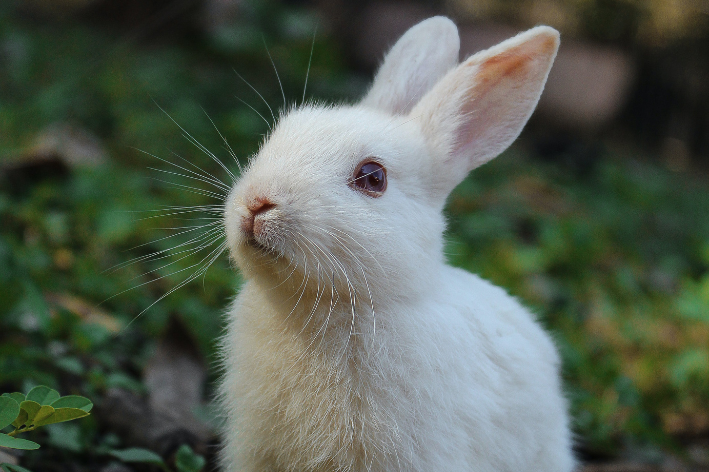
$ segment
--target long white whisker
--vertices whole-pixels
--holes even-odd
[[[192,255],[197,253],[203,249],[210,247],[216,242],[225,237],[223,233],[218,234],[214,237],[212,232],[211,238],[207,242],[203,242],[198,246],[189,250],[181,251],[179,252],[182,253],[187,252],[187,254],[157,268],[136,276],[128,280],[131,281],[144,276],[152,272],[158,272],[177,263],[182,260],[191,256]],[[169,254],[174,256],[176,253]],[[152,260],[158,260],[157,258]]]
[[[164,294],[143,310],[132,320],[128,323],[124,329],[126,329],[149,309],[156,304],[168,296],[197,278],[202,274],[199,270]],[[212,256],[212,258],[208,264],[203,270],[207,270],[211,264],[221,255],[226,248],[226,243],[223,243],[207,256],[198,263],[190,267],[190,268],[200,264],[209,257]],[[184,269],[178,272],[181,272],[187,269]]]
[[[244,173],[243,172],[241,165],[235,153],[226,139],[222,134],[212,119],[203,107],[202,110],[207,117],[218,134],[224,143],[229,153],[232,157],[236,164],[238,168],[240,173]]]
[[[156,106],[182,131],[184,136],[193,144],[199,149],[212,159],[226,171],[231,178],[233,182],[237,179],[235,177],[231,172],[216,156],[198,141],[188,132],[175,120],[154,100],[153,101]]]
[[[195,244],[207,235],[221,228],[213,228],[213,229],[187,241],[167,249],[156,251],[149,254],[137,257],[130,260],[113,266],[105,270],[104,272],[112,273],[121,268],[126,267],[140,261],[151,260],[156,260],[167,257],[171,254],[179,254],[185,251],[172,252],[178,248]],[[153,241],[136,246],[131,249],[134,249],[168,239],[175,236],[189,232],[190,231],[185,231],[175,234]],[[207,225],[202,226],[207,227],[219,222],[217,222]],[[193,251],[193,249],[188,249],[187,251]],[[167,254],[164,256],[159,256],[162,254]],[[198,227],[196,229],[200,229],[203,227]]]
[[[272,109],[268,103],[260,93],[234,69],[232,69],[236,75],[250,87],[261,99],[266,105],[268,108],[272,117],[274,124],[276,121],[276,119]]]
[[[167,184],[176,187],[180,188],[187,189],[193,193],[205,196],[210,196],[222,200],[226,198],[225,194],[215,192],[197,188],[198,187],[194,187],[169,181],[156,178],[150,178],[153,180]]]
[[[204,179],[218,188],[229,189],[227,185],[217,178],[202,169],[198,166],[185,159],[171,150],[172,154],[199,170],[201,172],[195,172],[156,155],[137,148],[132,148],[137,151],[159,160],[163,162],[183,170]]]
[[[206,155],[216,162],[230,177],[232,179],[232,183],[236,181],[236,177],[224,164],[220,159],[207,148],[198,141],[188,133],[185,130],[183,136],[191,143]]]
[[[169,174],[189,179],[200,181],[214,186],[220,189],[220,190],[224,190],[228,191],[231,189],[227,186],[223,185],[225,186],[215,184],[205,179],[188,175],[182,174],[178,172],[169,171],[153,167],[148,167],[148,169],[158,172]]]
[[[282,95],[283,99],[283,103],[284,109],[287,108],[287,104],[285,95],[281,80],[274,62],[269,50],[266,44],[265,38],[262,34],[262,40],[268,56],[273,67],[277,78]]]
[[[217,214],[222,215],[224,210],[224,204],[210,204],[208,205],[181,206],[179,205],[165,205],[161,208],[156,209],[136,210],[125,210],[122,212],[131,213],[153,213],[169,211],[182,211],[183,213],[200,212]]]
[[[105,299],[102,303],[104,303],[109,300],[129,291],[134,290],[138,288],[158,281],[163,279],[191,269],[197,266],[203,262],[209,255],[203,259],[199,262],[182,269],[176,271],[169,274],[164,275],[152,280],[142,283],[130,288],[124,290]],[[168,294],[165,294],[147,308],[141,312],[141,314],[160,300],[164,298]],[[167,293],[172,293],[173,290]]]
[[[304,265],[304,278],[298,290],[301,292],[293,308],[289,313],[284,319],[284,321],[286,320],[294,313],[307,289],[307,283],[309,280],[309,275],[307,269],[307,257],[301,247],[301,251],[303,251]],[[302,286],[302,291],[300,289]]]
[[[313,37],[311,44],[311,48],[308,65],[307,68],[305,81],[304,86],[302,99],[301,104],[304,104],[308,81],[310,68],[311,68],[312,59],[314,50],[314,46],[317,29],[317,24],[314,30]]]
[[[200,228],[196,227],[193,229],[186,230],[173,234],[151,241],[137,245],[128,249],[128,251],[133,250],[149,245],[154,244],[161,241],[197,230]],[[213,228],[206,233],[205,234],[216,231],[223,230],[220,226]],[[215,221],[204,226],[214,226],[220,222]],[[172,247],[177,248],[183,246],[189,242],[183,243],[177,246]]]
[[[247,106],[257,114],[267,125],[270,131],[272,131],[272,126],[271,124],[261,113],[248,103],[243,100],[239,97],[235,95],[235,98]]]
[[[350,337],[355,334],[356,303],[356,291],[346,271],[345,267],[331,251],[326,251],[321,247],[313,242],[305,236],[301,235],[304,238],[309,241],[315,248],[319,250],[339,268],[345,278],[349,296],[352,316],[350,331]]]
[[[213,181],[218,183],[222,186],[228,189],[231,187],[209,172],[206,171],[197,165],[190,161],[186,159],[174,151],[172,149],[170,152],[179,159],[186,163],[188,165],[198,170],[198,172],[194,173],[208,179],[212,179]],[[170,161],[166,161],[170,163]]]

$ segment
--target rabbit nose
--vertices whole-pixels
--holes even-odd
[[[246,206],[249,214],[242,219],[242,229],[248,236],[252,237],[261,231],[262,221],[256,219],[257,215],[262,215],[273,209],[276,205],[266,198],[256,198],[248,203]]]

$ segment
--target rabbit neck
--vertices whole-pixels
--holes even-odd
[[[338,281],[333,285],[330,280],[325,280],[295,272],[286,281],[273,277],[257,277],[251,281],[265,297],[264,302],[270,305],[269,313],[281,333],[287,335],[313,353],[323,354],[330,358],[350,361],[364,356],[369,357],[378,350],[377,330],[387,329],[394,330],[408,323],[406,306],[415,306],[435,288],[437,277],[435,265],[430,272],[428,287],[412,287],[408,290],[397,292],[389,287],[384,287],[373,284],[359,284],[350,279],[351,285]]]

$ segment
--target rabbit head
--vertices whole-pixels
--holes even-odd
[[[354,106],[303,105],[285,113],[230,193],[225,210],[226,231],[232,257],[248,277],[269,282],[273,287],[290,281],[313,289],[331,285],[380,303],[393,298],[424,296],[444,260],[442,246],[445,223],[441,212],[448,194],[471,170],[495,157],[514,141],[536,106],[558,47],[558,33],[550,27],[537,27],[458,63],[459,41],[456,26],[446,18],[436,16],[413,27],[396,43],[386,57],[366,97]]]

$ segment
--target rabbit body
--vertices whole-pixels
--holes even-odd
[[[362,339],[351,340],[349,355],[344,357],[333,344],[314,350],[298,334],[299,326],[284,328],[279,311],[260,288],[247,284],[233,308],[235,315],[230,327],[229,344],[238,347],[238,354],[228,357],[235,362],[224,385],[232,398],[235,422],[229,425],[225,458],[229,471],[548,471],[570,471],[572,467],[565,403],[560,394],[557,356],[553,345],[524,308],[502,290],[473,275],[454,268],[442,267],[436,283],[425,289],[436,294],[423,300],[399,303],[377,313],[381,320],[367,350]],[[349,314],[346,310],[338,315],[345,320]]]
[[[442,250],[445,222],[441,212],[449,191],[473,168],[496,156],[516,137],[534,108],[558,45],[558,36],[549,28],[536,29],[457,66],[457,37],[449,20],[436,17],[413,28],[390,52],[368,96],[358,106],[302,106],[285,114],[231,192],[225,209],[226,232],[232,257],[247,279],[229,312],[228,331],[222,342],[225,374],[220,394],[227,417],[223,467],[229,472],[344,471],[511,471],[570,472],[574,467],[566,406],[559,379],[559,359],[552,341],[529,312],[503,290],[467,272],[446,265]],[[370,161],[385,170],[385,186],[360,189],[356,170]],[[499,104],[512,108],[513,119],[497,119]],[[473,101],[479,109],[464,108]]]

